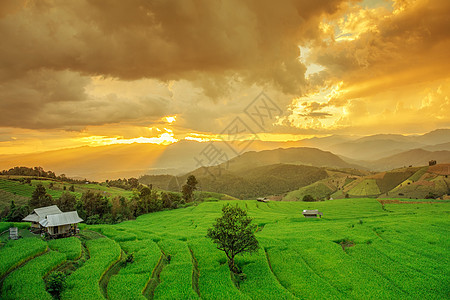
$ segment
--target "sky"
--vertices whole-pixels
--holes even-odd
[[[217,140],[238,127],[246,129],[240,139],[254,138],[270,141],[284,141],[332,135],[367,135],[383,133],[418,134],[450,126],[450,17],[450,0],[377,0],[355,1],[333,0],[287,0],[283,1],[237,0],[128,0],[73,0],[2,0],[0,4],[0,154],[29,153],[73,147],[139,143],[155,143],[167,145],[184,139],[202,141]]]

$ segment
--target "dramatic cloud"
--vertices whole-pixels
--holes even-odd
[[[311,46],[307,61],[321,66],[325,69],[308,77],[309,88],[307,94],[299,100],[293,100],[292,117],[306,121],[312,111],[320,112],[314,122],[308,121],[316,128],[321,128],[323,132],[351,131],[365,134],[396,131],[413,133],[442,126],[450,126],[450,117],[436,114],[447,105],[445,100],[450,94],[442,89],[442,97],[435,97],[432,103],[433,108],[425,110],[422,105],[422,99],[429,90],[448,84],[450,64],[448,53],[450,46],[450,17],[450,1],[436,1],[419,0],[415,1],[396,1],[391,11],[383,6],[372,8],[353,5],[340,17],[323,21],[322,26],[324,36],[321,42]],[[322,122],[323,114],[334,114],[333,121]],[[302,122],[298,127],[303,128],[306,122]]]
[[[240,117],[260,135],[278,140],[297,135],[323,135],[333,133],[363,134],[388,132],[415,133],[450,126],[448,111],[450,61],[448,57],[450,46],[450,1],[416,0],[316,0],[288,0],[279,2],[251,0],[210,1],[152,0],[109,1],[93,0],[66,1],[60,0],[6,0],[0,2],[0,112],[0,146],[23,149],[37,141],[33,135],[57,148],[76,145],[76,141],[112,142],[123,143],[163,139],[163,133],[174,140],[190,136],[214,137],[222,132],[236,117]],[[259,127],[243,111],[263,89],[283,112],[263,128]],[[175,116],[172,122],[163,121],[169,116]]]

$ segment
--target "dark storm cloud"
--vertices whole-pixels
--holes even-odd
[[[0,35],[3,43],[0,49],[0,88],[1,110],[7,114],[0,122],[0,126],[17,126],[29,128],[49,128],[72,124],[117,122],[121,119],[140,117],[141,113],[130,113],[131,109],[150,110],[143,104],[133,104],[128,108],[121,106],[126,99],[104,99],[102,104],[111,107],[101,109],[99,114],[85,114],[76,121],[74,117],[57,118],[55,113],[63,113],[72,106],[84,105],[88,111],[98,105],[98,100],[87,97],[85,89],[89,82],[89,76],[99,75],[124,80],[135,80],[143,78],[152,78],[160,80],[186,79],[203,88],[207,96],[213,97],[226,93],[223,76],[237,76],[248,84],[269,84],[286,94],[301,94],[305,81],[304,75],[306,68],[298,59],[299,53],[297,45],[319,36],[318,25],[322,15],[337,12],[341,0],[314,1],[304,0],[293,0],[276,3],[272,1],[158,1],[135,0],[127,1],[112,0],[107,2],[95,0],[65,1],[48,0],[44,1],[2,1],[0,5]],[[154,107],[157,103],[152,103],[154,111],[165,111]],[[119,110],[115,113],[106,113],[110,111]]]

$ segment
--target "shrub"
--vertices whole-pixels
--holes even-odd
[[[47,292],[51,294],[54,298],[59,299],[60,299],[60,295],[62,292],[64,288],[65,282],[65,277],[64,273],[60,272],[54,272],[48,276],[46,284],[46,288]]]
[[[314,197],[313,197],[310,195],[305,195],[302,200],[302,201],[309,202],[313,202],[315,201]]]

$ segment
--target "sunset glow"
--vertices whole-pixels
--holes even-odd
[[[450,47],[450,1],[410,0],[319,1],[293,0],[267,5],[244,1],[208,2],[198,5],[183,2],[182,9],[164,1],[151,4],[138,0],[136,6],[120,0],[109,6],[84,0],[73,3],[57,1],[3,1],[0,5],[0,27],[2,31],[0,101],[0,154],[30,153],[85,146],[143,143],[169,145],[182,140],[203,142],[216,140],[228,125],[238,116],[261,140],[278,142],[333,135],[365,135],[385,133],[412,134],[450,127],[450,60],[447,52]],[[282,113],[266,121],[262,127],[244,113],[262,91],[273,101]],[[192,20],[181,27],[178,20]],[[252,134],[244,134],[242,138],[252,138]]]

